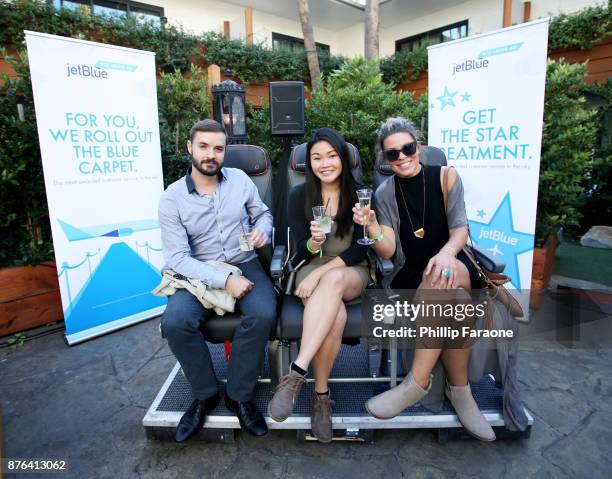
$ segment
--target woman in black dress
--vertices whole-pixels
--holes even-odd
[[[384,157],[395,174],[384,182],[376,191],[374,205],[368,223],[368,234],[376,241],[372,247],[377,254],[394,262],[393,273],[383,281],[383,287],[395,289],[416,289],[415,304],[421,299],[435,299],[451,290],[462,289],[469,291],[478,285],[478,273],[463,249],[469,237],[461,180],[455,170],[439,166],[425,166],[419,161],[420,148],[417,131],[411,123],[401,118],[390,118],[382,125],[377,135]],[[421,337],[417,344],[411,370],[401,384],[369,400],[365,406],[373,416],[382,419],[392,418],[425,396],[431,387],[432,371],[439,358],[445,369],[447,380],[445,391],[466,430],[482,441],[494,441],[495,434],[474,401],[468,381],[469,341],[464,340],[459,342]],[[431,318],[419,317],[416,325],[443,325],[439,317],[428,324]],[[355,204],[354,221],[363,224],[364,218]],[[455,323],[454,317],[448,324],[462,331],[461,326],[471,326],[470,322]],[[445,208],[443,190],[445,173],[448,198]]]
[[[294,295],[300,298],[304,304],[303,327],[299,353],[288,374],[281,378],[268,408],[269,415],[276,421],[282,422],[291,414],[310,363],[314,366],[315,387],[313,392],[311,422],[313,434],[322,442],[332,441],[331,402],[328,383],[328,378],[340,348],[347,315],[344,302],[360,297],[369,280],[365,247],[358,244],[361,228],[357,228],[353,222],[352,206],[357,201],[356,186],[352,178],[348,145],[338,132],[330,128],[322,128],[316,131],[307,146],[306,180],[304,184],[294,187],[289,194],[288,213],[291,235],[297,248],[297,255],[291,260],[295,266],[302,264],[297,273]],[[334,218],[330,232],[326,235],[318,221],[314,221],[312,209],[316,206],[324,206],[328,215]]]

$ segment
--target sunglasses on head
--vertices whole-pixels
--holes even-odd
[[[392,162],[397,161],[399,158],[401,152],[406,156],[411,156],[415,154],[417,150],[417,141],[412,141],[414,142],[404,144],[400,150],[394,149],[383,150],[383,156],[387,162]]]

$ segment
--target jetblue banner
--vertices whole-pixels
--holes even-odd
[[[27,31],[26,37],[46,190],[68,342],[72,344],[160,314],[165,309],[165,300],[149,293],[158,284],[163,263],[157,208],[163,185],[159,139],[154,53]]]
[[[430,145],[441,147],[445,151],[449,164],[457,168],[464,182],[467,213],[472,237],[475,243],[486,249],[506,264],[505,272],[516,289],[527,291],[530,287],[536,214],[547,53],[548,18],[511,27],[501,30],[429,47],[429,117],[428,140]]]

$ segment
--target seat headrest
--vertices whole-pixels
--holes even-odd
[[[382,155],[382,151],[379,151],[376,156],[375,165],[375,171],[383,175],[389,176],[393,174],[393,172],[390,166],[387,161],[384,160]]]
[[[443,151],[439,148],[427,145],[422,145],[421,147],[420,160],[423,165],[436,165],[447,166],[447,160]],[[394,173],[387,161],[383,159],[381,150],[377,154],[375,162],[375,170],[382,175],[390,176]]]
[[[434,165],[447,166],[447,159],[445,153],[441,149],[434,146],[424,145],[421,151],[421,162],[426,165]]]
[[[292,169],[297,172],[304,173],[306,166],[307,143],[303,143],[293,148],[291,153],[290,164]],[[352,144],[347,142],[349,153],[349,159],[352,171],[358,167],[360,160],[359,153],[356,147]]]
[[[224,160],[224,166],[228,167],[241,169],[250,176],[258,176],[266,174],[270,166],[270,162],[267,151],[262,147],[254,145],[249,145],[237,144],[235,145],[227,145]]]

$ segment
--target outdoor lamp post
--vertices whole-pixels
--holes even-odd
[[[246,127],[245,91],[244,87],[231,80],[226,80],[212,87],[213,103],[213,113],[214,119],[224,125],[228,139],[228,144],[243,144],[247,142],[248,137]]]

